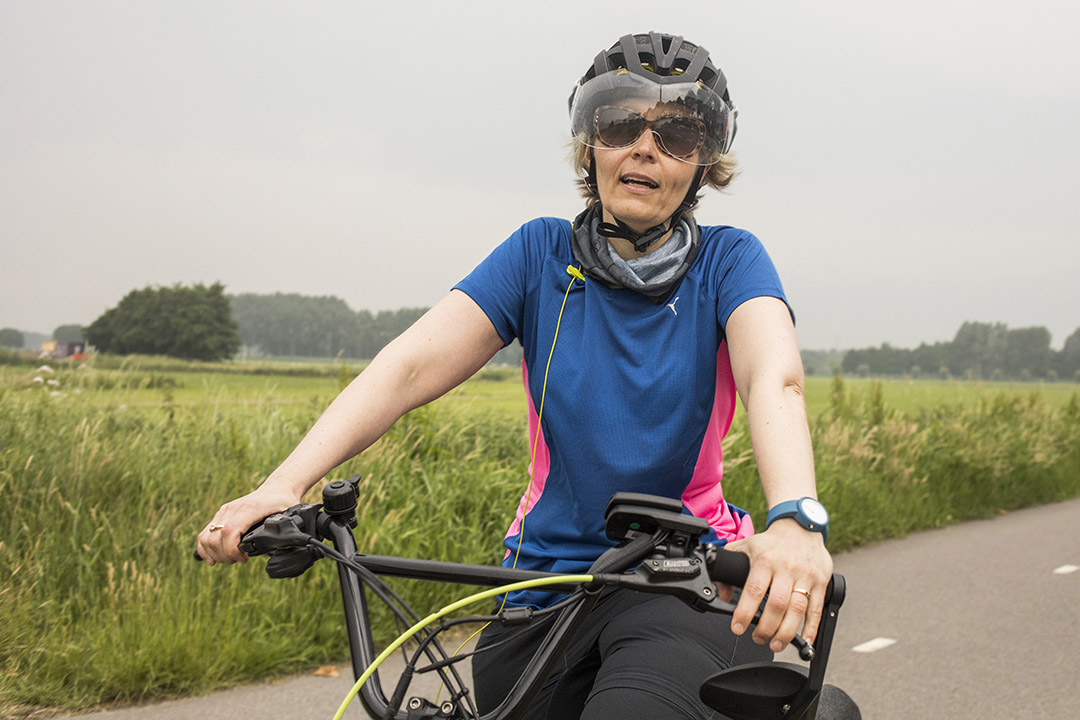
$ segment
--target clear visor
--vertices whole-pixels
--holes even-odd
[[[683,162],[705,166],[715,164],[728,149],[732,109],[711,89],[698,82],[688,83],[659,84],[626,71],[616,71],[593,78],[576,90],[571,110],[571,132],[576,140],[596,149],[625,148],[636,143],[645,132],[651,132],[662,151]]]

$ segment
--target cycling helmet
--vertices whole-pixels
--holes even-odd
[[[654,105],[680,106],[702,121],[706,129],[704,143],[695,159],[677,158],[698,165],[711,165],[717,162],[722,154],[729,152],[736,130],[736,111],[730,99],[725,76],[711,61],[707,50],[684,40],[679,36],[651,32],[647,34],[626,35],[610,48],[599,53],[589,69],[572,90],[569,100],[572,135],[579,141],[591,147],[606,147],[596,142],[596,114],[599,108],[628,100]]]
[[[574,87],[568,100],[573,138],[590,148],[603,149],[628,146],[604,143],[597,138],[598,131],[604,131],[604,116],[608,108],[626,109],[639,116],[641,126],[655,133],[664,152],[681,161],[698,166],[688,191],[680,205],[666,221],[639,234],[615,216],[615,224],[601,222],[597,229],[601,235],[629,239],[641,253],[671,230],[697,202],[697,193],[707,170],[729,152],[736,132],[736,111],[729,94],[725,75],[710,61],[708,51],[677,36],[652,32],[647,34],[625,35],[614,45],[598,54],[592,65]],[[656,123],[645,122],[644,117],[658,107],[662,116],[690,117],[699,121],[702,129],[701,141],[690,153],[679,153],[670,149]],[[583,180],[593,192],[597,192],[595,155]]]

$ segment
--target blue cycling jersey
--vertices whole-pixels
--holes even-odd
[[[768,296],[787,301],[774,266],[758,239],[748,232],[726,226],[702,227],[699,256],[664,305],[631,291],[609,287],[595,279],[574,280],[566,266],[575,264],[571,248],[571,224],[563,219],[541,218],[523,225],[455,287],[469,295],[487,315],[506,344],[518,338],[524,350],[524,374],[530,415],[530,445],[534,437],[531,490],[522,500],[505,539],[507,566],[513,562],[521,538],[517,568],[573,573],[583,572],[611,543],[603,533],[603,513],[608,499],[617,491],[641,492],[681,499],[688,511],[707,520],[721,543],[753,534],[751,518],[724,500],[721,485],[723,466],[720,442],[729,429],[735,409],[736,395],[723,330],[731,311],[750,298]],[[558,596],[538,590],[513,594],[509,602],[543,607]],[[560,328],[550,363],[539,434],[537,424],[545,371],[558,323]]]

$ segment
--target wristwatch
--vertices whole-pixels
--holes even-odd
[[[823,540],[827,540],[829,515],[824,506],[817,500],[811,497],[804,497],[797,500],[792,500],[779,503],[768,511],[766,519],[766,530],[775,521],[782,518],[791,517],[807,530],[822,533]]]

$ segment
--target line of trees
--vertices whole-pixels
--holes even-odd
[[[354,311],[341,299],[333,296],[317,297],[277,293],[272,295],[245,294],[230,296],[231,307],[246,351],[253,354],[287,356],[371,358],[382,348],[419,318],[428,308],[406,308],[375,313],[365,310]]]
[[[952,341],[921,345],[914,349],[895,348],[886,343],[878,348],[868,348],[848,351],[843,359],[842,369],[845,374],[930,376],[993,380],[1013,379],[1026,380],[1042,379],[1053,380],[1062,379],[1080,381],[1080,327],[1067,338],[1061,351],[1055,351],[1050,347],[1051,334],[1045,327],[1009,328],[1003,323],[964,322]]]
[[[84,343],[83,326],[75,324],[66,324],[56,327],[50,337],[39,333],[25,333],[17,329],[9,327],[0,329],[0,348],[6,348],[14,350],[27,349],[33,350],[37,348],[39,344],[51,339],[59,343]]]
[[[322,357],[372,358],[386,345],[412,325],[429,308],[419,307],[380,311],[376,313],[364,310],[353,311],[342,299],[332,296],[317,297],[277,293],[271,295],[243,294],[230,296],[232,312],[238,324],[245,351],[255,355]],[[497,353],[492,362],[496,364],[519,365],[523,354],[520,345],[515,343]]]
[[[372,313],[366,310],[354,311],[339,297],[275,293],[271,295],[246,294],[226,296],[220,282],[208,287],[203,285],[148,288],[132,291],[85,329],[73,324],[58,327],[53,334],[58,341],[85,340],[101,352],[123,354],[159,354],[188,359],[215,360],[233,357],[242,346],[252,355],[370,359],[420,317],[428,308],[406,308]],[[1061,351],[1050,348],[1051,334],[1045,327],[1009,328],[1003,323],[965,322],[951,341],[920,345],[914,349],[895,348],[890,345],[846,351],[803,351],[807,374],[838,369],[847,374],[979,379],[1068,380],[1080,382],[1080,327],[1067,338]],[[522,348],[515,344],[496,355],[495,363],[519,364]],[[20,348],[23,334],[6,327],[0,333],[0,344]]]
[[[221,283],[206,286],[198,284],[192,286],[150,287],[130,292],[87,327],[63,325],[55,329],[53,338],[60,342],[86,341],[98,351],[111,354],[152,354],[207,361],[233,358],[242,348],[249,355],[370,359],[428,310],[421,307],[371,312],[366,310],[354,311],[342,299],[331,296],[317,297],[278,293],[270,295],[243,294],[227,296]],[[0,334],[0,345],[17,349],[23,346],[23,333],[6,327]],[[515,345],[498,353],[495,363],[520,364],[521,348]]]

